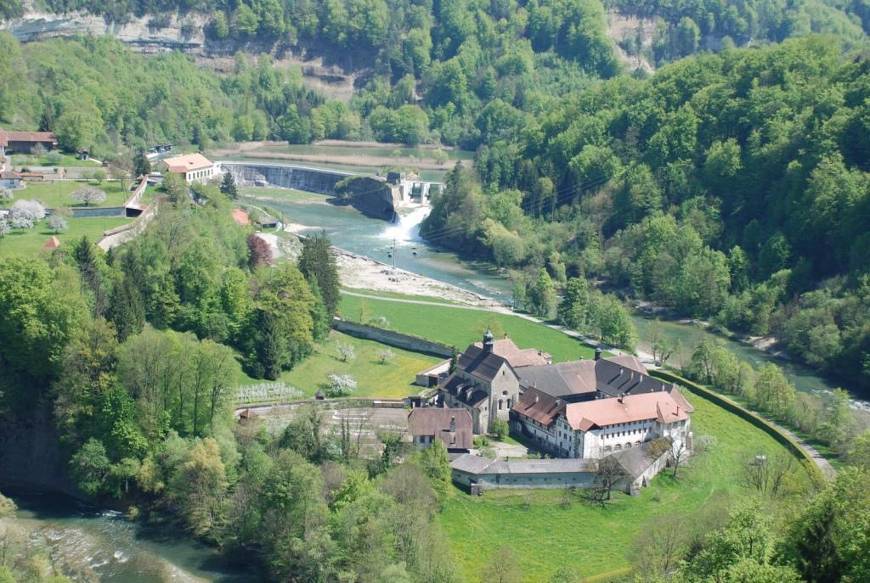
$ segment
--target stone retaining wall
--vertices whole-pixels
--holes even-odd
[[[685,387],[694,394],[706,399],[749,422],[756,427],[766,432],[803,462],[809,472],[815,476],[821,478],[822,474],[815,462],[805,449],[784,433],[776,426],[757,414],[743,407],[734,401],[699,384],[688,380],[672,372],[658,369],[650,371],[650,375]]]
[[[358,338],[375,341],[398,348],[444,358],[453,357],[454,349],[447,345],[406,334],[335,318],[332,327],[338,331]]]

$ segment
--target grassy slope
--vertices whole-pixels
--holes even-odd
[[[0,257],[21,256],[37,256],[41,251],[42,247],[53,234],[47,227],[43,221],[33,229],[25,230],[16,230],[0,240]],[[92,242],[96,242],[101,238],[104,231],[127,223],[131,220],[123,217],[99,217],[95,218],[68,218],[68,229],[56,235],[63,245],[72,243],[86,234]]]
[[[326,383],[330,373],[350,374],[358,381],[358,387],[352,396],[363,397],[401,398],[419,392],[422,388],[412,385],[416,373],[433,365],[438,359],[390,347],[395,356],[386,364],[382,365],[379,361],[379,352],[388,347],[376,342],[357,339],[338,332],[332,331],[326,342],[317,346],[314,353],[292,370],[283,374],[280,380],[296,387],[304,392],[306,396],[313,396],[321,384]],[[339,343],[348,344],[354,346],[355,358],[343,363],[339,358],[337,347]]]
[[[376,300],[344,295],[339,310],[346,319],[359,321],[362,308],[365,321],[379,316],[387,317],[391,329],[423,337],[463,349],[470,343],[479,339],[487,327],[491,327],[497,336],[507,333],[521,348],[539,348],[551,353],[557,362],[592,357],[593,351],[576,340],[557,331],[519,317],[480,310],[457,309],[449,307],[426,306],[382,300]]]
[[[592,507],[576,500],[568,508],[559,504],[564,494],[560,491],[513,492],[507,491],[491,492],[478,499],[456,490],[437,519],[449,536],[454,555],[466,580],[475,581],[489,557],[481,554],[481,548],[490,553],[503,546],[511,547],[523,569],[525,579],[531,581],[546,580],[559,565],[568,565],[586,577],[621,573],[631,564],[628,555],[635,539],[647,523],[669,512],[691,513],[701,510],[713,498],[741,496],[747,492],[740,484],[740,466],[758,452],[784,452],[784,448],[759,429],[700,397],[689,395],[689,400],[697,407],[692,419],[695,436],[708,435],[715,437],[717,445],[694,461],[677,482],[668,475],[661,476],[635,498],[620,494],[607,508]]]
[[[88,185],[94,186],[106,192],[108,198],[101,204],[92,206],[111,207],[121,206],[131,194],[123,189],[120,182],[104,182],[99,185],[93,182],[75,181],[60,181],[56,182],[28,182],[26,188],[14,191],[15,200],[38,200],[45,206],[49,208],[68,207],[81,207],[85,205],[75,204],[71,197],[72,193],[82,187]]]

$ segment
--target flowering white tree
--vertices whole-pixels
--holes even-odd
[[[67,222],[64,217],[58,214],[52,214],[47,220],[47,225],[54,233],[58,233],[63,230],[67,230]]]
[[[43,205],[36,201],[32,200],[18,200],[11,206],[11,226],[18,229],[25,228],[30,229],[40,220],[44,218],[46,213]]]
[[[12,191],[8,189],[2,188],[0,188],[0,201],[8,201],[13,199],[14,195]]]
[[[5,221],[1,220],[0,221],[0,238],[4,237],[5,235],[9,233],[11,229],[9,223]]]
[[[98,204],[104,202],[107,197],[106,193],[102,190],[91,186],[85,186],[73,192],[72,197],[75,202],[89,206],[92,204]]]
[[[388,348],[384,348],[378,352],[378,359],[381,364],[385,364],[389,361],[394,357],[394,352]]]
[[[337,350],[341,361],[346,362],[354,359],[355,355],[355,351],[353,346],[349,344],[343,343],[337,343]]]
[[[327,395],[332,398],[347,396],[351,394],[357,387],[357,382],[351,375],[345,374],[334,374],[328,375],[329,386],[327,390]]]

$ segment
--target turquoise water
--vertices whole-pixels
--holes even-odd
[[[366,217],[351,207],[340,207],[329,204],[324,197],[318,200],[277,202],[270,200],[268,204],[284,213],[289,221],[309,226],[314,230],[322,229],[326,231],[335,245],[355,253],[371,257],[389,264],[394,261],[398,267],[428,277],[450,283],[470,291],[511,303],[511,285],[504,274],[485,263],[473,263],[461,260],[455,254],[434,248],[419,237],[419,224],[425,216],[426,210],[418,209],[402,215],[398,224],[390,224],[380,220]],[[679,340],[683,350],[670,361],[676,365],[687,359],[696,345],[705,339],[714,339],[723,343],[740,358],[756,366],[764,362],[774,362],[782,367],[789,380],[801,391],[830,391],[838,385],[816,374],[807,367],[784,361],[738,342],[723,338],[694,325],[674,322],[660,322],[660,330],[668,337]],[[640,338],[640,349],[649,352],[648,338],[652,321],[636,314],[634,319]],[[868,396],[853,394],[855,400],[865,400]],[[865,402],[861,405],[870,408],[870,403]]]

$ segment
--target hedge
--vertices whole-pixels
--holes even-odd
[[[816,478],[824,479],[824,475],[814,460],[804,448],[790,437],[782,432],[780,428],[760,416],[728,398],[708,388],[684,378],[672,372],[661,370],[651,370],[650,375],[685,387],[695,394],[710,401],[747,421],[767,433],[802,461],[812,475]]]

